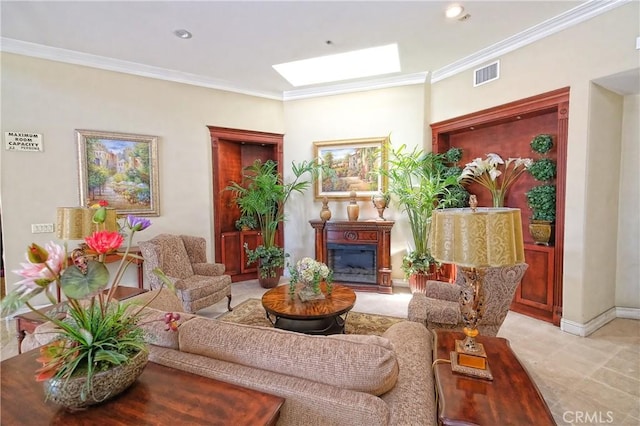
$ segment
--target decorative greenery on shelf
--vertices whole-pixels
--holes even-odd
[[[552,222],[555,221],[556,213],[556,186],[553,184],[545,184],[543,185],[535,186],[526,192],[527,201],[529,206],[533,211],[532,220],[543,220]]]
[[[533,151],[543,156],[542,158],[535,160],[528,170],[531,175],[538,181],[546,183],[536,186],[526,192],[527,202],[532,211],[532,220],[540,220],[554,222],[556,217],[556,185],[552,183],[556,176],[557,168],[555,161],[545,157],[554,146],[552,135],[546,134],[540,134],[533,138],[530,145]]]
[[[434,209],[453,207],[462,207],[466,204],[469,194],[458,182],[458,177],[462,171],[454,164],[461,159],[461,150],[453,148],[443,154],[435,153],[426,153],[417,147],[408,152],[405,144],[395,149],[389,149],[388,169],[382,171],[388,178],[390,192],[403,211],[407,213],[413,239],[413,247],[403,259],[403,268],[406,277],[416,273],[425,273],[429,271],[433,262],[428,250],[429,229],[431,222],[431,215]]]
[[[533,151],[539,154],[545,154],[549,152],[553,147],[553,139],[551,135],[547,134],[540,134],[535,136],[530,143],[530,146]]]
[[[237,230],[241,231],[247,229],[251,230],[255,229],[258,225],[258,221],[254,215],[242,215],[239,219],[235,221],[235,226]]]
[[[528,170],[531,175],[538,181],[544,182],[549,181],[555,178],[556,174],[556,164],[553,160],[546,158],[541,158],[543,159],[534,160],[532,164]]]

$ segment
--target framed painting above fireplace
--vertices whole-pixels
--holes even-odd
[[[374,194],[387,191],[387,179],[380,171],[382,167],[387,167],[387,155],[388,137],[374,137],[369,138],[323,141],[314,142],[314,157],[330,167],[336,173],[330,176],[324,176],[321,171],[314,187],[314,195],[317,200],[326,197],[330,199],[342,199],[349,198],[352,191],[356,192],[356,198],[363,200],[369,199]]]

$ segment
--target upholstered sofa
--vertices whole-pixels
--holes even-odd
[[[355,335],[312,336],[270,328],[229,323],[188,313],[181,313],[177,332],[167,331],[163,316],[167,312],[181,311],[182,303],[167,289],[145,293],[127,300],[135,310],[159,293],[145,309],[141,324],[145,329],[150,352],[149,359],[159,364],[280,396],[286,399],[277,425],[368,425],[434,425],[436,421],[436,408],[432,361],[432,334],[423,325],[408,321],[395,324],[386,331],[383,336]],[[23,351],[50,342],[54,336],[50,323],[44,323],[23,341]]]
[[[432,335],[423,325],[407,321],[393,325],[382,336],[358,335],[311,336],[272,328],[235,324],[188,314],[181,314],[180,324],[177,332],[166,331],[162,320],[164,313],[180,307],[170,293],[158,298],[147,309],[146,329],[150,348],[150,360],[160,364],[280,396],[286,400],[281,410],[278,425],[432,425],[436,422],[434,384],[431,366],[432,358]],[[153,291],[130,300],[140,303],[152,297]]]

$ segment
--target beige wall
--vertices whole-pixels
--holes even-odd
[[[604,271],[616,271],[614,255],[600,257],[598,251],[592,251],[589,243],[598,242],[616,253],[615,222],[602,222],[602,214],[587,214],[587,209],[591,207],[589,195],[595,189],[588,186],[593,179],[584,179],[588,172],[599,173],[589,159],[609,147],[612,151],[606,154],[607,165],[614,165],[619,159],[614,157],[618,152],[624,159],[632,144],[631,140],[620,148],[621,141],[608,139],[607,145],[588,132],[597,127],[590,121],[594,117],[589,111],[593,95],[591,80],[636,68],[640,62],[640,53],[635,48],[635,40],[638,35],[639,2],[633,2],[500,57],[501,79],[473,89],[471,70],[433,84],[431,102],[433,122],[439,121],[563,87],[570,87],[570,107],[567,172],[566,210],[563,290],[564,318],[583,325],[613,306],[613,287],[623,294],[634,293],[631,286],[637,286],[637,280],[615,284],[615,273],[602,280],[600,274],[594,274],[594,269],[605,263]],[[634,252],[631,240],[618,241],[617,252]],[[638,193],[639,188],[637,176],[625,189]],[[629,276],[628,266],[618,265],[618,276]],[[603,292],[593,290],[602,286],[607,287],[605,300],[599,299]],[[617,186],[613,190],[614,205],[618,205]],[[633,308],[640,308],[640,301],[637,297],[631,304]],[[636,258],[638,253],[636,243],[635,250]],[[625,269],[624,275],[619,268]]]
[[[16,282],[19,278],[10,271],[18,267],[30,242],[43,243],[56,239],[55,234],[31,234],[31,223],[55,223],[55,207],[79,205],[78,164],[74,129],[86,129],[155,135],[159,136],[160,217],[152,218],[152,227],[136,236],[143,240],[164,231],[206,236],[210,256],[212,256],[212,185],[210,140],[206,126],[211,125],[282,133],[284,129],[282,102],[276,101],[48,61],[10,54],[2,54],[1,88],[2,92],[2,135],[6,131],[26,131],[44,134],[44,152],[38,153],[1,151],[1,193],[4,247],[8,284]]]
[[[405,143],[410,149],[414,146],[422,146],[425,137],[424,114],[424,85],[413,85],[388,89],[286,102],[284,108],[287,131],[285,137],[285,164],[313,157],[312,142],[332,140],[391,136],[391,142],[395,147]],[[319,218],[321,202],[313,199],[313,191],[308,191],[304,197],[296,196],[287,206],[288,221],[286,225],[285,242],[286,251],[292,254],[294,261],[299,256],[314,256],[314,236],[308,220]],[[404,278],[400,266],[402,257],[406,251],[406,241],[411,240],[406,215],[402,214],[394,204],[385,213],[385,218],[396,221],[391,235],[392,267],[392,278]],[[332,212],[332,219],[346,219],[346,201],[329,201],[329,207]],[[359,201],[360,209],[360,219],[376,219],[377,213],[369,201]]]
[[[640,95],[624,97],[622,125],[621,130],[622,134],[620,172],[620,181],[617,255],[617,265],[615,306],[625,308],[637,308],[640,303],[640,198],[638,164],[640,164]]]

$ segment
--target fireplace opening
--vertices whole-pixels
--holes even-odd
[[[333,270],[333,278],[335,282],[360,283],[377,285],[377,245],[363,244],[357,245],[349,244],[327,243],[327,266]]]

